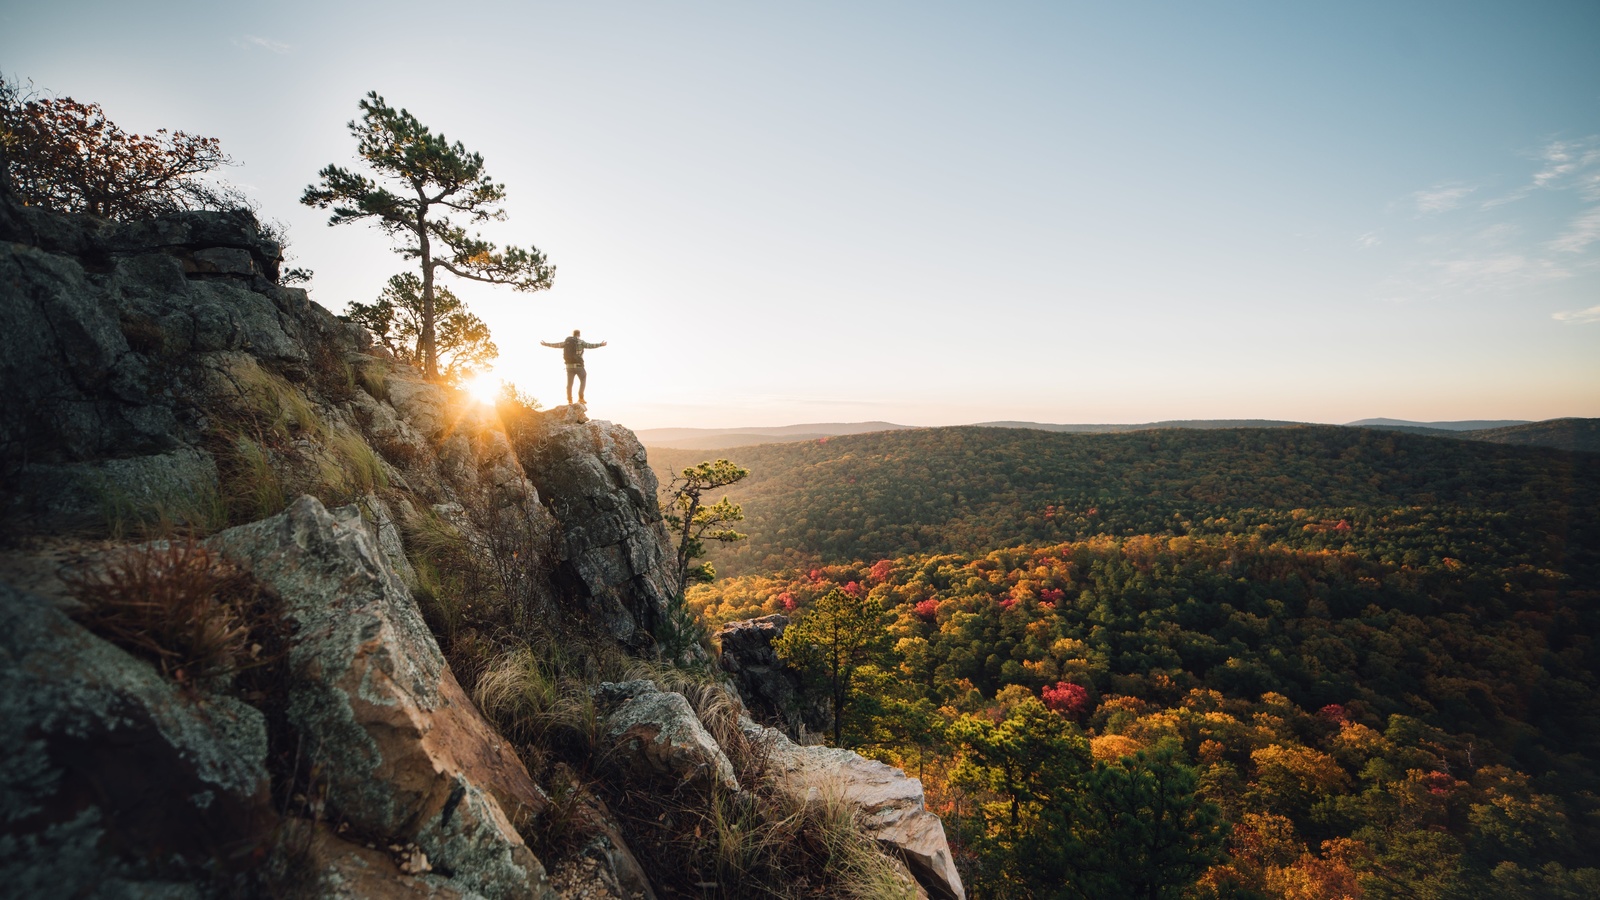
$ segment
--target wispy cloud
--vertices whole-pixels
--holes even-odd
[[[1600,134],[1569,140],[1553,140],[1548,142],[1534,155],[1540,166],[1528,183],[1506,194],[1484,201],[1480,207],[1485,210],[1524,199],[1539,190],[1573,189],[1585,200],[1600,201]]]
[[[1358,246],[1364,249],[1374,247],[1381,244],[1382,240],[1378,231],[1369,231],[1356,237],[1355,242]]]
[[[1540,256],[1514,252],[1484,252],[1434,258],[1412,266],[1410,272],[1389,280],[1379,287],[1379,296],[1394,302],[1423,301],[1484,294],[1512,295],[1536,286],[1566,279],[1574,274],[1571,268]]]
[[[1582,139],[1567,141],[1553,141],[1546,145],[1542,154],[1543,168],[1533,176],[1533,186],[1541,188],[1556,186],[1572,174],[1582,172],[1600,164],[1600,137],[1592,136]]]
[[[1589,245],[1600,241],[1600,207],[1594,207],[1587,210],[1575,218],[1566,231],[1551,243],[1551,249],[1563,253],[1580,253]]]
[[[1574,307],[1593,300],[1578,289],[1574,279],[1600,270],[1600,134],[1576,139],[1547,140],[1525,157],[1518,187],[1483,200],[1478,188],[1493,181],[1487,178],[1439,183],[1394,200],[1388,211],[1392,217],[1383,231],[1388,256],[1400,268],[1377,285],[1377,295],[1405,302],[1499,297],[1508,303],[1533,291],[1549,291]],[[1590,322],[1600,318],[1596,308],[1555,313],[1561,322]],[[1359,247],[1372,247],[1381,230],[1371,231],[1355,239]],[[1412,218],[1415,224],[1396,221],[1398,217]],[[1515,209],[1506,205],[1527,199]]]
[[[1502,253],[1433,260],[1430,264],[1440,287],[1459,292],[1480,289],[1510,289],[1535,283],[1565,278],[1572,274],[1567,268],[1549,260],[1517,253]]]
[[[1463,199],[1475,191],[1476,187],[1464,185],[1442,185],[1430,189],[1418,191],[1410,196],[1419,215],[1430,215],[1448,211],[1459,207]]]
[[[233,41],[236,46],[261,49],[280,55],[290,54],[294,49],[291,45],[264,37],[255,35],[246,35]]]
[[[1579,324],[1585,324],[1600,322],[1600,304],[1583,310],[1557,312],[1552,314],[1552,318],[1558,321]]]

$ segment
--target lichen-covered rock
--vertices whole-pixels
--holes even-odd
[[[196,430],[181,394],[182,370],[200,353],[243,350],[290,370],[307,371],[309,337],[341,329],[331,315],[308,301],[303,291],[277,286],[278,245],[263,239],[253,218],[246,214],[193,212],[137,223],[113,223],[22,208],[7,194],[0,198],[0,352],[0,431],[8,438],[4,450],[32,463],[57,463],[165,453],[194,440]]]
[[[965,894],[939,817],[926,810],[921,780],[907,777],[901,770],[841,748],[796,745],[780,732],[742,719],[740,724],[747,738],[765,749],[769,769],[779,785],[803,802],[818,793],[833,792],[856,807],[867,832],[900,857],[930,896],[942,900],[964,900]]]
[[[676,785],[718,785],[730,791],[739,791],[739,785],[731,763],[720,746],[705,728],[688,702],[680,693],[659,691],[651,680],[620,683],[602,683],[596,690],[597,703],[609,711],[604,723],[605,735],[625,768],[646,779],[661,779]]]
[[[419,376],[407,377],[392,372],[385,384],[389,400],[400,417],[426,438],[437,440],[445,436],[450,428],[451,420],[445,393],[439,385],[428,382]]]
[[[804,743],[807,733],[825,733],[832,728],[832,714],[824,698],[818,697],[808,698],[802,689],[799,674],[778,657],[772,646],[789,624],[790,618],[779,613],[753,619],[728,623],[715,634],[721,668],[730,676],[744,701],[756,717],[778,724],[789,737]]]
[[[282,515],[220,533],[210,542],[276,590],[283,599],[285,617],[297,627],[289,655],[288,718],[322,766],[332,810],[357,829],[395,841],[416,844],[440,870],[451,872],[450,888],[497,897],[549,897],[544,870],[513,827],[513,821],[542,812],[548,802],[522,764],[468,700],[444,660],[411,595],[366,530],[353,506],[331,513],[312,497],[301,497]]]
[[[398,520],[387,502],[374,494],[369,494],[359,500],[359,505],[363,513],[362,522],[385,559],[408,588],[414,588],[418,582],[414,566],[406,555]]]
[[[169,451],[178,445],[179,423],[170,406],[162,403],[149,364],[130,349],[114,299],[75,259],[22,245],[0,243],[0,380],[7,388],[0,396],[0,430],[35,462],[60,462]]]
[[[218,473],[214,459],[204,451],[186,446],[164,453],[82,462],[28,465],[23,468],[15,483],[8,514],[26,518],[32,526],[63,530],[115,522],[121,517],[152,516],[174,522],[200,522],[214,510],[218,495]]]
[[[268,742],[262,714],[234,699],[186,692],[158,675],[152,667],[87,632],[44,599],[0,583],[0,884],[9,897],[197,896],[198,886],[219,877],[262,844],[273,822],[265,764]]]
[[[653,646],[653,633],[665,616],[675,589],[674,558],[656,497],[657,483],[642,446],[631,431],[608,422],[587,420],[580,407],[569,406],[536,415],[534,425],[519,438],[518,455],[542,502],[563,529],[555,583],[594,620],[623,644],[640,650]]]

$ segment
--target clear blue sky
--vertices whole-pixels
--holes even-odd
[[[560,400],[560,357],[535,345],[578,328],[611,346],[590,353],[592,414],[641,428],[885,419],[915,425],[1015,418],[1067,423],[1248,416],[1334,422],[1376,415],[1427,420],[1600,414],[1600,3],[505,3],[0,3],[0,68],[57,93],[99,102],[127,129],[178,128],[220,137],[265,215],[290,225],[297,262],[317,271],[312,297],[334,310],[371,297],[403,263],[372,228],[331,228],[296,199],[321,166],[354,157],[345,124],[370,88],[483,155],[509,194],[509,219],[489,233],[503,243],[537,244],[559,267],[554,290],[531,295],[467,286],[460,291],[491,324],[503,353],[499,371],[548,403]]]

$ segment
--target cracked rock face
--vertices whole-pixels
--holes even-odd
[[[567,405],[538,415],[536,423],[518,443],[519,457],[541,500],[563,530],[554,582],[621,643],[638,650],[652,647],[655,628],[664,618],[675,589],[674,559],[656,496],[657,480],[649,467],[644,449],[630,430],[604,421],[588,421],[579,407]]]
[[[840,748],[795,745],[780,732],[742,719],[741,726],[749,740],[767,748],[769,767],[785,790],[804,802],[819,793],[835,793],[861,811],[865,830],[901,858],[929,896],[943,900],[965,900],[964,888],[955,867],[940,818],[926,810],[920,780],[908,777],[899,769]]]
[[[551,897],[542,866],[517,833],[512,821],[543,812],[548,802],[517,757],[476,710],[450,672],[409,591],[394,572],[353,507],[330,512],[313,498],[303,497],[278,516],[222,532],[209,542],[284,597],[284,616],[297,627],[289,654],[290,681],[288,714],[291,724],[324,763],[330,807],[354,828],[394,841],[418,846],[437,870],[454,873],[447,883],[452,889],[498,897]]]
[[[84,630],[44,599],[0,583],[0,858],[0,884],[13,896],[170,896],[194,889],[181,881],[220,860],[240,859],[262,844],[273,822],[266,773],[267,733],[260,712],[226,696],[191,696],[159,676],[152,667]]]
[[[59,462],[173,450],[184,431],[173,407],[170,362],[183,354],[243,350],[290,366],[306,364],[306,329],[317,312],[301,291],[274,284],[278,248],[260,238],[252,219],[219,213],[189,213],[145,223],[117,224],[20,209],[24,225],[0,216],[0,283],[6,286],[0,308],[0,379],[9,388],[0,402],[5,426],[28,445],[35,459]],[[251,270],[246,277],[208,273],[192,259],[220,252]],[[53,238],[29,241],[27,222],[53,231]],[[325,311],[320,326],[337,327]]]
[[[247,354],[303,378],[309,370],[311,343],[346,328],[300,291],[275,284],[280,249],[263,238],[249,215],[191,212],[140,223],[115,223],[21,207],[0,195],[0,385],[0,451],[17,470],[7,485],[9,516],[23,516],[49,528],[74,528],[102,521],[107,507],[124,501],[193,506],[195,498],[216,495],[216,477],[210,459],[195,460],[206,402],[190,395],[212,357]]]

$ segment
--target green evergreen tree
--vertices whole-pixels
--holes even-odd
[[[464,225],[503,220],[504,187],[485,174],[483,157],[431,131],[407,111],[389,106],[375,91],[359,102],[362,118],[347,125],[357,140],[359,157],[393,189],[366,175],[331,164],[319,172],[320,184],[307,187],[300,201],[311,207],[334,210],[329,225],[369,220],[397,242],[396,253],[420,265],[421,311],[418,345],[424,371],[429,379],[438,380],[437,302],[436,275],[439,269],[464,279],[511,286],[518,291],[535,291],[550,288],[555,270],[537,248],[508,247],[503,250],[467,230]]]
[[[1070,848],[1081,856],[1075,863],[1060,860],[1061,845],[1039,847],[1041,855],[1054,853],[1070,887],[1058,896],[1106,897],[1113,896],[1159,900],[1182,897],[1206,868],[1223,857],[1229,826],[1222,820],[1220,808],[1196,795],[1198,780],[1194,769],[1185,764],[1178,750],[1170,745],[1159,745],[1111,763],[1097,765],[1089,777],[1089,799],[1084,816],[1075,823],[1056,809],[1046,814],[1047,834],[1076,827],[1082,845]]]
[[[952,724],[947,737],[963,751],[954,777],[960,782],[981,786],[1003,798],[1004,840],[1012,845],[1022,841],[1024,831],[1046,808],[1065,809],[1081,787],[1091,762],[1088,742],[1073,724],[1044,706],[1036,697],[1029,697],[1013,705],[997,723],[981,715],[965,715]]]
[[[729,543],[744,540],[747,536],[726,526],[744,519],[742,507],[729,501],[726,497],[710,505],[705,504],[705,493],[735,484],[749,475],[749,471],[722,458],[685,468],[668,486],[668,507],[663,519],[678,535],[677,560],[678,591],[680,596],[690,582],[707,582],[715,578],[715,568],[709,563],[693,566],[693,561],[706,555],[706,541]]]
[[[845,712],[853,696],[853,681],[856,670],[884,649],[888,636],[881,602],[871,598],[856,598],[839,589],[834,589],[815,601],[797,620],[791,623],[772,646],[780,658],[825,683],[829,693],[833,722],[832,728],[834,745],[841,745]]]

